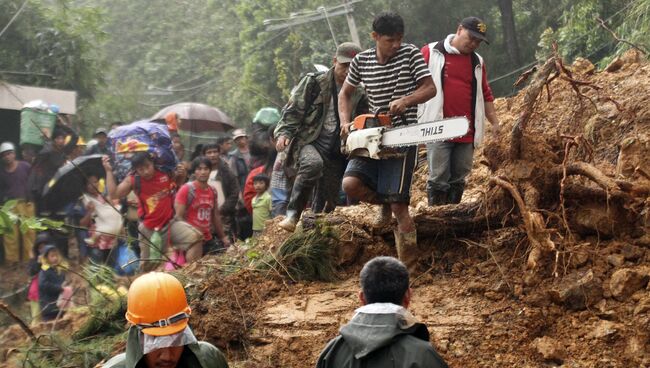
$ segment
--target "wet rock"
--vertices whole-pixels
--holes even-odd
[[[650,275],[647,269],[641,268],[638,269],[624,268],[616,271],[612,276],[609,284],[612,296],[620,301],[624,301],[638,290],[646,287],[650,279]]]
[[[350,242],[340,242],[335,254],[336,264],[340,267],[347,265],[353,264],[358,258],[362,252],[362,247],[360,243]]]
[[[524,294],[523,293],[524,290],[522,285],[515,285],[513,292],[514,296],[519,297],[520,297]]]
[[[502,299],[503,299],[503,294],[500,293],[495,291],[489,290],[491,291],[486,291],[483,295],[488,299],[494,301],[498,301]]]
[[[562,364],[565,359],[567,354],[565,348],[557,341],[547,336],[543,336],[545,337],[538,338],[533,341],[533,345],[537,352],[542,355],[543,358],[548,361],[551,361],[558,364]]]
[[[634,310],[634,315],[640,315],[647,314],[650,310],[650,296],[646,296],[640,300],[637,304]]]
[[[541,276],[536,272],[528,272],[523,278],[524,285],[529,287],[534,286],[539,284],[541,280]]]
[[[602,281],[595,277],[592,270],[584,272],[577,272],[569,275],[562,280],[560,284],[551,289],[549,293],[552,301],[557,304],[562,305],[566,308],[572,310],[582,310],[599,302],[603,296]]]
[[[595,70],[595,66],[587,59],[580,57],[578,57],[573,63],[571,67],[573,71],[573,72],[585,75],[588,74],[592,74]]]
[[[610,321],[604,320],[597,323],[593,330],[585,336],[590,339],[594,339],[613,338],[618,332],[622,326],[621,324]]]
[[[536,307],[545,307],[550,305],[549,295],[546,293],[540,291],[536,291],[527,295],[525,299],[524,300],[530,305]]]
[[[625,244],[621,249],[622,256],[623,256],[625,260],[631,261],[635,261],[643,257],[645,252],[642,248],[635,246],[631,244]]]
[[[621,68],[624,64],[623,60],[619,57],[618,56],[613,60],[606,66],[605,71],[612,73],[617,71],[621,69]]]
[[[573,267],[578,268],[579,268],[585,265],[589,260],[589,253],[586,251],[581,249],[571,253],[571,263]]]
[[[607,263],[613,266],[614,267],[619,267],[623,265],[625,261],[625,257],[623,255],[619,254],[612,254],[607,256]]]
[[[503,293],[509,293],[512,291],[510,287],[507,283],[503,281],[499,281],[492,289],[493,291]]]
[[[648,337],[646,334],[637,335],[632,337],[628,340],[625,352],[628,357],[634,360],[639,360],[637,359],[641,357],[647,353],[646,347],[648,343]]]
[[[449,349],[449,340],[445,339],[443,339],[438,342],[436,350],[441,353],[447,353]]]
[[[625,65],[626,64],[634,64],[639,63],[642,57],[641,53],[637,50],[633,48],[632,48],[625,51],[621,57],[621,58]]]
[[[636,303],[638,302],[645,297],[646,293],[645,290],[640,290],[636,292],[630,297],[630,300]]]
[[[458,341],[454,341],[449,348],[450,351],[453,356],[457,357],[461,357],[467,354],[467,352],[466,348],[462,343]]]
[[[478,293],[480,293],[486,290],[485,284],[478,281],[473,281],[468,284],[466,288],[466,292],[469,294]]]

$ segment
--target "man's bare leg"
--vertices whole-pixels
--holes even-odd
[[[377,195],[375,191],[373,191],[359,179],[355,177],[344,177],[342,184],[344,192],[349,196],[360,201],[373,204],[380,204],[377,199]],[[391,206],[387,204],[381,204],[380,210],[373,222],[373,227],[380,227],[390,225],[391,217]]]
[[[408,209],[408,203],[392,203],[391,206],[392,211],[397,219],[398,225],[397,229],[394,231],[396,246],[398,257],[407,267],[411,273],[415,273],[417,268],[418,260],[420,253],[417,246],[417,234],[414,222],[410,216]]]

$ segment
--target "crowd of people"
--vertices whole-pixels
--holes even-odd
[[[147,272],[163,266],[168,270],[198,259],[207,253],[222,251],[238,241],[259,235],[272,217],[284,216],[277,226],[293,233],[299,223],[302,212],[309,206],[316,212],[328,212],[339,206],[361,201],[379,205],[375,226],[389,226],[392,217],[396,217],[395,244],[399,260],[381,257],[367,264],[361,274],[360,300],[364,305],[322,353],[318,367],[353,367],[356,361],[365,361],[361,366],[384,366],[387,359],[413,362],[402,366],[446,366],[440,357],[423,341],[429,338],[418,323],[395,322],[413,320],[406,310],[411,296],[407,276],[417,271],[419,257],[416,226],[409,213],[411,179],[417,160],[417,146],[397,149],[392,158],[345,157],[340,151],[357,115],[368,112],[387,111],[394,127],[465,115],[471,124],[467,134],[454,140],[427,144],[429,172],[427,191],[429,206],[456,203],[461,200],[475,150],[483,138],[486,117],[496,131],[499,126],[483,60],[475,51],[483,41],[487,43],[485,22],[475,17],[463,18],[454,34],[420,48],[402,42],[406,25],[397,13],[380,13],[372,23],[374,46],[365,51],[352,42],[338,45],[329,71],[304,75],[281,112],[272,108],[261,109],[253,120],[251,130],[238,129],[209,143],[186,150],[170,122],[172,146],[179,163],[172,172],[159,168],[151,154],[142,151],[131,155],[129,175],[118,181],[107,136],[122,123],[96,130],[90,148],[66,125],[57,126],[50,140],[31,162],[16,160],[16,147],[10,142],[1,143],[0,150],[4,167],[0,174],[0,195],[3,201],[16,200],[15,213],[27,217],[42,213],[42,188],[65,162],[81,155],[101,154],[106,177],[88,176],[80,199],[61,212],[46,215],[66,221],[78,246],[80,262],[87,257],[98,263],[114,263],[114,248],[125,242],[139,259],[140,271]],[[217,349],[197,342],[187,326],[188,308],[177,290],[176,309],[155,313],[142,308],[142,315],[132,310],[132,300],[156,282],[177,289],[176,282],[161,274],[146,274],[131,285],[127,318],[136,328],[129,332],[126,360],[147,357],[147,346],[175,348],[162,358],[165,362],[193,359],[197,366],[227,366]],[[68,235],[55,231],[37,234],[15,230],[4,235],[4,257],[7,262],[29,261],[34,288],[29,290],[34,312],[46,320],[61,313],[68,299],[62,265],[68,258]],[[379,339],[367,339],[376,325],[386,329]],[[158,337],[168,335],[177,336],[165,347]],[[224,363],[204,365],[204,355]],[[146,286],[135,286],[147,277]],[[149,298],[150,303],[165,303]]]

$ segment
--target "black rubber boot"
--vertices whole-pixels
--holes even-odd
[[[462,197],[464,190],[464,184],[460,185],[461,184],[452,184],[448,192],[447,201],[447,203],[453,204],[457,204],[461,202]]]
[[[427,188],[428,205],[430,206],[434,206],[443,205],[449,203],[448,200],[448,193],[445,191],[434,190],[431,188]]]

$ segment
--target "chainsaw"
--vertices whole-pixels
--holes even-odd
[[[392,127],[391,115],[378,113],[372,114],[362,114],[355,118],[345,144],[345,153],[352,156],[368,157],[374,159],[384,159],[399,156],[400,152],[396,148],[447,140],[464,136],[469,130],[469,120],[465,117],[456,117],[433,121],[396,127]]]

